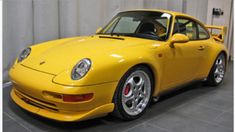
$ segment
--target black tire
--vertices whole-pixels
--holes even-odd
[[[129,70],[124,74],[119,82],[117,87],[113,98],[113,102],[115,105],[114,111],[110,114],[112,115],[119,118],[123,120],[133,120],[138,118],[144,114],[144,113],[148,107],[151,101],[152,97],[153,86],[154,86],[153,80],[153,76],[151,72],[147,67],[143,66],[138,66],[134,67]],[[125,111],[123,106],[122,103],[122,96],[125,83],[130,75],[136,71],[142,71],[147,74],[150,80],[151,85],[150,90],[150,96],[147,104],[143,111],[137,115],[133,115],[135,116],[129,114]]]
[[[213,65],[207,78],[206,85],[213,86],[217,86],[223,82],[224,77],[226,69],[226,57],[224,53],[220,53],[217,57]],[[221,81],[216,81],[216,76],[215,72],[217,67],[216,62],[222,57],[224,61],[223,60],[224,69],[224,73]]]

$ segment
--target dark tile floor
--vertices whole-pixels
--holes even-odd
[[[217,87],[212,87],[204,86],[200,83],[194,83],[184,87],[180,90],[171,93],[161,98],[159,102],[152,104],[145,114],[140,118],[136,120],[127,122],[128,121],[122,121],[110,116],[105,117],[82,122],[66,123],[57,122],[37,116],[25,111],[14,104],[10,98],[9,99],[10,86],[3,88],[3,131],[5,132],[20,131],[18,132],[31,131],[35,132],[40,131],[73,131],[86,132],[91,131],[95,132],[98,131],[102,132],[113,131],[122,131],[129,132],[133,131],[142,132],[233,132],[233,66],[231,62],[230,64],[223,84]]]

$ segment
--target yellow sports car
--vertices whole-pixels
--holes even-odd
[[[30,46],[22,51],[9,72],[13,87],[11,93],[11,97],[16,104],[28,111],[44,117],[60,121],[79,121],[104,116],[110,113],[125,120],[132,120],[141,116],[146,110],[151,100],[158,97],[163,93],[172,90],[178,86],[197,80],[205,80],[207,84],[215,86],[220,84],[223,80],[226,68],[227,56],[227,51],[223,44],[225,28],[217,26],[205,26],[196,19],[185,14],[175,12],[160,10],[132,10],[119,13],[103,28],[98,29],[95,35],[89,36],[68,38],[46,42],[41,44]],[[208,28],[214,28],[223,31],[219,34],[213,31],[213,34],[209,32]]]

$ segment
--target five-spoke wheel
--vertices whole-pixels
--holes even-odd
[[[131,69],[124,75],[120,81],[114,97],[115,108],[114,113],[115,115],[122,118],[123,119],[129,120],[137,118],[143,114],[143,113],[146,109],[150,101],[152,91],[153,81],[153,77],[149,69],[145,67],[141,66],[137,67],[135,67]]]
[[[210,85],[215,86],[220,84],[221,83],[222,83],[224,77],[226,66],[226,58],[224,54],[222,53],[220,54],[219,54],[215,61],[213,66],[211,70],[207,79],[207,83]]]
[[[148,103],[150,97],[151,91],[151,84],[150,80],[148,76],[145,72],[141,71],[134,71],[127,79],[124,85],[122,92],[122,104],[125,111],[126,112],[130,115],[137,115],[143,111],[146,107]]]

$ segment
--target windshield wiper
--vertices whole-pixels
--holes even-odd
[[[112,36],[116,35],[118,37],[121,35],[119,33],[115,33],[111,32],[110,35]]]
[[[111,36],[99,36],[99,38],[106,38],[113,39],[124,40],[124,38]]]

